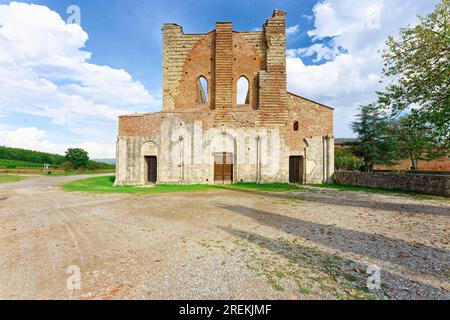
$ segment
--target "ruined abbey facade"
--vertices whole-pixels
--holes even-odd
[[[230,22],[217,22],[215,30],[205,34],[184,34],[181,26],[174,24],[164,24],[163,29],[163,108],[162,112],[124,115],[119,117],[119,129],[117,142],[116,185],[141,185],[151,183],[194,183],[269,182],[316,183],[329,181],[334,170],[333,109],[327,106],[288,92],[286,82],[286,49],[285,12],[275,10],[272,17],[267,20],[261,31],[243,32],[234,31]]]

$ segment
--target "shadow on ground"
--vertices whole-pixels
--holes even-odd
[[[366,273],[367,265],[358,261],[354,261],[342,258],[335,254],[330,254],[313,247],[308,246],[294,241],[294,243],[288,241],[281,238],[275,239],[270,238],[251,232],[247,232],[228,227],[221,227],[221,229],[235,237],[239,238],[269,250],[274,253],[301,267],[303,269],[291,269],[290,274],[297,283],[300,288],[305,287],[315,287],[308,280],[309,276],[316,282],[320,282],[323,287],[322,279],[317,279],[317,270],[321,273],[326,274],[328,279],[332,279],[332,283],[327,285],[321,289],[329,290],[336,298],[367,299],[372,295],[380,299],[388,298],[401,299],[449,299],[450,295],[444,290],[431,285],[411,280],[383,269],[381,273],[382,286],[380,290],[373,290],[369,291],[366,286],[368,275]],[[267,271],[262,270],[261,274],[267,277]],[[309,275],[307,270],[311,270],[316,276]],[[268,266],[265,262],[265,267],[273,270],[274,266]],[[390,285],[393,281],[397,282],[395,286]],[[348,287],[356,290],[348,291]],[[404,289],[402,290],[394,289],[399,287]],[[260,265],[264,269],[264,264]],[[273,258],[268,261],[274,261]]]
[[[399,239],[390,238],[382,235],[368,233],[317,223],[279,214],[238,205],[217,204],[218,207],[228,210],[253,219],[264,225],[275,228],[302,238],[316,242],[331,248],[364,256],[383,260],[395,264],[402,265],[415,272],[420,273],[427,273],[444,280],[448,279],[448,272],[450,265],[448,252],[428,246],[416,246]]]
[[[448,207],[417,203],[412,204],[381,201],[370,200],[368,199],[359,200],[352,194],[348,191],[335,191],[328,190],[324,192],[319,192],[313,189],[309,189],[302,192],[296,192],[282,193],[258,191],[242,190],[235,189],[232,191],[255,194],[284,199],[296,199],[311,202],[315,202],[332,205],[374,209],[375,210],[393,211],[403,213],[414,213],[446,216],[450,217],[450,211]],[[342,193],[349,193],[349,197],[343,197]],[[336,197],[336,193],[340,193],[340,197]]]

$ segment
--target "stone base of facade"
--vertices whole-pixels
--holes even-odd
[[[333,164],[334,145],[333,138],[329,136],[314,136],[305,138],[301,147],[294,149],[289,147],[286,142],[285,133],[277,128],[231,128],[227,127],[203,129],[202,122],[198,121],[190,124],[184,123],[178,117],[170,117],[162,123],[159,134],[147,136],[119,136],[117,142],[116,185],[142,185],[154,182],[168,184],[208,184],[234,182],[247,182],[268,183],[277,182],[320,183],[329,181],[333,173]],[[222,171],[221,154],[227,155],[228,177],[217,176],[217,170]],[[148,159],[152,157],[156,164],[155,181],[151,181],[151,174]],[[292,162],[297,168],[298,172],[293,172],[298,176],[298,180],[292,180]],[[296,157],[296,162],[289,161],[291,157]]]

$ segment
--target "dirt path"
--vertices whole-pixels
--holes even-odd
[[[444,202],[415,200],[410,197],[326,190],[284,194],[218,190],[204,192],[145,195],[69,193],[61,190],[57,185],[81,177],[31,177],[23,182],[0,184],[0,299],[42,298],[47,299],[114,299],[118,298],[151,299],[193,298],[198,299],[259,299],[378,298],[449,299],[450,203]],[[367,266],[380,270],[381,286],[379,290],[367,290]],[[80,270],[80,289],[68,290],[67,279],[77,280],[68,270]]]

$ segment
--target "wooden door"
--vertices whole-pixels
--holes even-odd
[[[147,178],[148,182],[152,183],[156,183],[157,181],[157,157],[155,156],[146,156],[145,159],[146,159],[147,167]]]
[[[289,159],[289,182],[292,183],[300,183],[301,181],[301,174],[300,170],[301,162],[301,157],[299,156],[290,156]]]
[[[214,154],[214,181],[219,183],[232,182],[233,180],[233,154],[231,153],[222,152]]]

